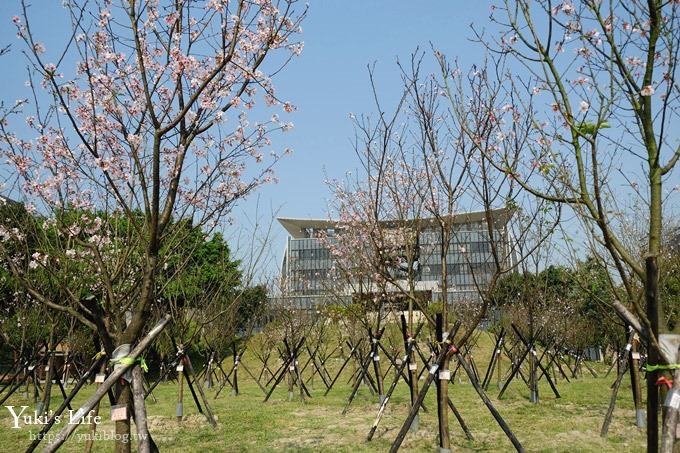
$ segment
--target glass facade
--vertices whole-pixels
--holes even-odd
[[[484,288],[497,272],[497,268],[492,251],[492,242],[486,225],[481,222],[475,223],[466,223],[454,226],[449,238],[448,247],[444,250],[441,232],[435,230],[423,231],[419,236],[420,264],[420,280],[435,282],[440,286],[443,278],[442,254],[446,251],[446,281],[448,288],[448,302],[452,303],[461,300],[477,299],[478,295],[478,288]],[[505,249],[504,229],[493,231],[493,246],[499,248],[499,255],[503,257]],[[441,291],[434,291],[433,299],[441,299]]]
[[[328,282],[332,266],[332,259],[330,251],[320,239],[314,238],[293,239],[288,237],[288,245],[284,257],[284,287],[289,295],[324,295],[328,289]]]
[[[497,210],[493,212],[494,226],[491,237],[484,213],[459,214],[455,217],[449,234],[448,247],[443,246],[441,230],[432,222],[420,222],[417,245],[417,289],[430,291],[434,300],[442,300],[442,253],[446,252],[447,296],[448,303],[479,300],[479,290],[484,288],[497,271],[491,247],[496,247],[498,257],[510,257],[506,228],[508,217],[505,210]],[[289,233],[287,245],[282,262],[282,279],[283,297],[302,308],[312,308],[334,297],[336,303],[339,294],[344,294],[343,300],[351,301],[351,293],[333,278],[333,257],[325,242],[317,238],[322,235],[332,242],[336,234],[343,234],[332,221],[291,219],[280,218],[279,221]]]

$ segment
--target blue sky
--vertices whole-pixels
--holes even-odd
[[[406,61],[417,48],[428,51],[431,44],[451,57],[458,57],[462,65],[466,66],[481,58],[483,51],[480,45],[470,42],[472,21],[483,25],[489,13],[489,1],[431,1],[425,2],[403,1],[332,1],[318,0],[311,3],[303,34],[305,48],[301,57],[291,63],[278,82],[278,90],[297,104],[298,110],[292,118],[296,126],[289,136],[284,136],[296,153],[279,167],[280,184],[262,192],[262,202],[270,195],[274,206],[281,206],[281,215],[292,217],[325,217],[328,192],[324,183],[325,176],[340,177],[347,171],[355,170],[356,161],[351,143],[354,133],[349,113],[370,115],[376,113],[366,65],[375,63],[380,97],[389,106],[402,93],[396,60]]]

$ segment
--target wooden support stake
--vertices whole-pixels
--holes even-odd
[[[402,336],[406,353],[406,360],[408,367],[407,382],[409,387],[410,401],[412,407],[418,395],[417,363],[414,350],[416,346],[415,339],[423,326],[423,322],[419,324],[416,329],[416,333],[412,336],[408,330],[408,325],[403,311],[400,318]],[[419,420],[417,416],[411,429],[416,430],[419,428]]]
[[[459,424],[463,430],[468,440],[474,440],[474,437],[465,422],[460,413],[455,406],[450,398],[448,398],[448,405],[451,410],[456,418]]]
[[[359,374],[356,379],[351,393],[348,401],[345,407],[342,412],[342,415],[346,415],[347,411],[348,411],[350,406],[358,391],[359,386],[363,380],[363,378],[366,374],[372,358],[370,354],[365,357],[364,361],[361,365],[360,369]]]
[[[255,382],[263,392],[266,396],[267,390],[257,379],[253,374],[245,365],[242,361],[240,365],[242,367]]]
[[[295,358],[298,351],[304,343],[305,339],[303,336],[298,344],[294,349],[290,350],[285,339],[284,338],[284,342],[289,351],[293,351],[288,356],[281,354],[284,358],[283,365],[279,369],[278,373],[278,377],[274,374],[273,378],[276,378],[270,390],[265,397],[264,402],[268,401],[276,387],[283,379],[286,376],[290,373],[290,368],[291,363],[294,363]]]
[[[78,419],[89,413],[95,405],[108,391],[125,373],[132,365],[122,364],[120,367],[112,372],[97,391],[77,410],[72,419]],[[127,356],[133,360],[142,354],[161,332],[171,319],[171,315],[166,315],[150,331]],[[54,439],[41,453],[53,453],[65,442],[68,437],[79,425],[75,424],[68,424],[56,435]]]
[[[184,367],[183,371],[184,377],[193,399],[196,406],[200,414],[204,414],[202,406],[200,403],[192,382],[192,374],[194,373],[189,373],[188,366],[188,362],[189,358],[187,354],[184,357]]]
[[[212,410],[208,402],[202,387],[199,381],[195,377],[194,370],[189,356],[186,356],[186,362],[188,367],[188,371],[187,380],[195,400],[200,412],[203,413],[200,408],[201,407],[199,403],[193,390],[191,379],[192,375],[194,378],[194,382],[204,404],[205,409],[206,413],[204,414],[213,428],[217,428],[217,424]]]
[[[138,441],[138,453],[151,453],[151,442],[147,424],[147,419],[145,405],[143,382],[143,373],[140,366],[135,363],[132,370],[132,388],[134,412],[134,417]]]
[[[90,453],[92,449],[94,442],[97,427],[97,423],[92,423],[90,429],[89,437],[87,439],[84,451],[86,453]],[[103,360],[105,356],[102,353],[100,366],[99,371],[100,374],[104,375],[106,368],[106,362]],[[99,400],[95,405],[92,411],[94,417],[98,416],[99,412],[100,404]],[[101,382],[96,382],[95,387],[97,390],[100,386]]]
[[[354,351],[358,348],[361,343],[363,339],[360,339],[356,346],[350,346],[351,349],[350,352],[337,373],[335,377],[330,384],[324,395],[325,397],[329,393],[344,369],[349,362],[353,357]]]
[[[91,366],[89,370],[80,379],[71,392],[53,414],[27,449],[26,453],[33,452],[44,437],[45,439],[45,434],[49,431],[56,421],[57,417],[64,411],[66,407],[70,407],[70,402],[77,394],[80,389],[87,381],[96,368],[102,364],[105,357],[101,356]],[[96,423],[92,423],[93,426],[96,426]]]
[[[466,363],[464,357],[461,357],[460,354],[456,354],[457,358],[461,363],[461,365],[468,375],[470,381],[478,394],[485,404],[496,421],[504,432],[515,448],[517,452],[525,452],[520,442],[512,432],[510,428],[495,408],[486,394],[481,387]]]
[[[636,411],[636,426],[639,428],[644,428],[646,423],[645,414],[645,410],[642,403],[641,381],[640,372],[640,357],[639,346],[640,342],[637,334],[634,333],[631,344],[632,345],[629,358],[630,364],[629,369],[634,403]]]
[[[482,383],[482,388],[487,391],[493,374],[493,372],[498,363],[500,359],[501,350],[501,346],[504,338],[504,328],[502,328],[496,340],[494,348],[484,379]]]
[[[408,358],[411,353],[415,343],[413,342],[408,342],[406,353],[401,363],[397,368],[397,375],[387,392],[385,397],[381,404],[375,420],[367,436],[367,440],[371,442],[389,400],[398,383],[403,370],[409,364]],[[423,325],[421,322],[416,331],[415,336],[417,336]]]
[[[673,379],[673,383],[672,387],[667,394],[667,397],[664,406],[666,412],[663,422],[663,428],[661,442],[661,453],[673,453],[677,438],[677,434],[680,403],[680,370],[674,369],[672,375]],[[676,357],[676,362],[678,361],[678,357]]]
[[[607,434],[615,406],[618,392],[621,382],[627,370],[628,361],[626,359],[626,354],[621,354],[619,357],[621,361],[616,379],[612,388],[612,393],[609,406],[602,426],[600,436],[604,438]],[[634,331],[630,330],[627,344],[625,348],[627,354],[633,345],[631,344],[634,333]]]

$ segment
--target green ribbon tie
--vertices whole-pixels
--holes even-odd
[[[656,365],[651,365],[647,364],[645,367],[645,371],[650,372],[658,370],[663,370],[680,369],[680,364],[670,364],[666,365],[662,364]]]
[[[119,359],[111,360],[111,362],[115,364],[116,363],[124,365],[134,365],[134,363],[139,363],[141,368],[144,372],[148,372],[148,367],[143,357],[139,357],[135,359],[131,357],[124,357]]]

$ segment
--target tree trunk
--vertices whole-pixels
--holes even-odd
[[[176,418],[178,423],[182,423],[183,413],[183,389],[184,367],[184,357],[185,356],[181,355],[176,369],[178,378],[178,393],[176,407]]]
[[[151,244],[147,251],[146,262],[143,271],[141,290],[138,303],[131,312],[131,316],[128,323],[126,318],[126,327],[118,339],[117,345],[128,344],[135,344],[141,336],[149,317],[149,308],[154,294],[155,279],[158,256],[158,244]],[[124,405],[127,407],[126,420],[119,420],[115,422],[116,440],[115,453],[131,453],[130,431],[130,415],[129,410],[132,399],[132,394],[130,386],[126,383],[123,383],[116,404],[119,406]],[[106,347],[106,335],[103,339]],[[107,350],[108,355],[112,352]]]
[[[460,326],[460,321],[456,321],[449,332],[447,339],[443,342],[441,350],[435,359],[429,373],[427,375],[421,388],[417,399],[415,403],[412,407],[406,420],[402,426],[390,449],[390,453],[396,453],[399,449],[416,415],[417,414],[431,384],[437,377],[437,372],[444,362],[445,359],[455,352],[455,348],[452,346],[451,342]]]
[[[437,386],[438,392],[438,409],[439,423],[440,453],[450,452],[450,433],[448,419],[448,404],[449,400],[448,387],[450,376],[449,364],[450,360],[447,356],[438,372]]]
[[[449,398],[448,393],[448,388],[450,372],[448,368],[449,366],[449,357],[446,356],[439,371],[439,375],[437,378],[438,416],[440,444],[440,453],[450,453],[449,423],[448,420],[448,402]],[[441,229],[441,239],[440,260],[442,268],[441,283],[441,294],[442,312],[440,317],[436,321],[437,340],[443,344],[444,340],[453,341],[453,337],[449,339],[444,337],[444,333],[448,325],[448,265],[447,256],[451,238],[449,230],[450,226],[445,222],[440,225]],[[453,199],[449,192],[449,201]]]
[[[530,399],[532,403],[537,404],[539,403],[538,383],[537,374],[537,359],[532,338],[532,342],[530,345],[529,361],[530,371]],[[549,379],[549,375],[545,377]]]
[[[47,357],[47,362],[44,369],[45,375],[45,384],[43,398],[36,406],[36,411],[40,414],[48,414],[51,398],[52,380],[54,364],[54,355],[56,347],[54,336],[54,326],[50,330],[49,340],[45,347],[45,353]],[[34,374],[37,384],[39,377],[39,373]]]
[[[53,369],[54,367],[54,349],[55,345],[52,344],[53,338],[50,339],[51,349],[46,353],[50,355],[49,356],[45,370],[45,384],[43,397],[42,401],[40,405],[39,414],[48,414],[50,405],[52,385],[52,379],[54,375]]]
[[[407,327],[405,316],[402,314],[401,318],[402,330],[402,334],[408,367],[408,382],[410,393],[410,400],[411,406],[414,404],[418,396],[418,379],[417,375],[418,367],[414,347],[410,347],[411,342],[415,341],[411,334],[413,328],[412,324]],[[417,414],[416,415],[411,426],[411,431],[417,431],[419,427],[419,418]],[[412,314],[412,300],[409,298],[409,322],[413,323]],[[400,377],[397,375],[396,380]]]
[[[384,387],[381,370],[380,363],[380,357],[378,347],[378,343],[380,340],[382,332],[378,332],[375,337],[369,329],[369,334],[371,341],[371,354],[375,376],[376,376],[376,385],[378,393],[378,404],[382,404],[385,397]]]
[[[288,367],[288,401],[293,401],[294,397],[294,385],[295,375],[294,377],[295,369],[295,356],[291,356],[291,361]]]
[[[118,420],[115,423],[116,442],[115,443],[115,453],[131,453],[131,448],[130,435],[131,431],[130,422],[130,415],[129,411],[131,398],[131,391],[130,386],[126,383],[121,383],[120,393],[117,399],[116,406],[124,406],[126,409],[126,416],[124,419]]]
[[[235,341],[232,342],[233,360],[233,377],[232,396],[239,396],[238,379],[238,374],[239,358],[237,350]]]
[[[437,402],[439,427],[440,453],[450,452],[450,443],[448,417],[448,402],[449,398],[448,393],[448,384],[450,376],[449,365],[449,358],[446,354],[438,371],[438,376],[436,376]],[[436,318],[436,334],[438,342],[443,345],[445,340],[443,332],[444,322],[444,316],[439,314]],[[451,342],[453,339],[449,339]]]

